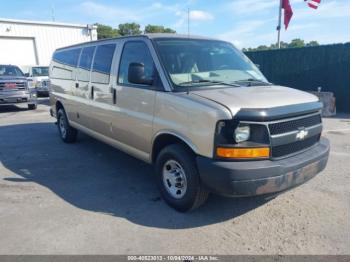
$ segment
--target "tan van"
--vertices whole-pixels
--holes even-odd
[[[269,83],[253,63],[230,43],[213,39],[162,34],[154,34],[119,38],[86,43],[59,49],[54,53],[50,68],[50,88],[51,114],[57,118],[58,130],[63,141],[69,143],[75,142],[78,130],[86,133],[154,166],[160,191],[165,201],[179,211],[188,211],[204,203],[210,192],[230,196],[249,196],[279,192],[303,183],[313,177],[325,168],[329,153],[329,142],[321,137],[322,123],[320,112],[322,106],[317,97],[301,91]]]

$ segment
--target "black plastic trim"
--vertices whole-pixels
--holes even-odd
[[[255,121],[259,122],[268,121],[278,120],[292,117],[297,116],[305,115],[311,113],[316,112],[322,109],[323,105],[321,102],[311,102],[309,103],[305,103],[285,106],[269,108],[259,109],[242,109],[236,114],[234,118],[239,120],[250,121]]]
[[[249,196],[282,191],[302,183],[311,178],[323,170],[327,163],[330,149],[330,145],[328,139],[322,138],[316,145],[303,152],[293,156],[279,160],[244,161],[234,162],[227,162],[200,156],[197,156],[197,165],[200,176],[202,182],[211,192],[228,196]]]

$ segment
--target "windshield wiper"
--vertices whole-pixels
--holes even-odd
[[[239,80],[234,81],[234,83],[237,83],[244,82],[248,83],[248,86],[250,86],[255,83],[258,84],[268,85],[272,85],[272,83],[263,81],[261,80],[250,78],[249,79],[245,79]]]
[[[238,84],[225,82],[212,80],[202,79],[196,79],[198,80],[193,80],[180,83],[177,85],[185,85],[201,83],[208,83],[218,85],[224,85],[236,87],[240,87],[240,85]]]

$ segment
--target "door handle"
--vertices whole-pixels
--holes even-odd
[[[94,97],[94,86],[91,86],[91,98],[93,101]]]
[[[114,87],[112,92],[113,94],[113,104],[116,104],[117,102],[117,92],[115,88]]]

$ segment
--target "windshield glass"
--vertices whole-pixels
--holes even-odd
[[[32,69],[32,73],[33,77],[38,76],[48,76],[49,74],[49,67],[33,67]]]
[[[259,70],[244,54],[229,43],[223,41],[209,40],[183,39],[156,39],[155,44],[163,64],[176,90],[177,89],[185,89],[189,86],[194,87],[208,87],[214,83],[233,83],[241,81],[256,81],[268,82]]]
[[[14,66],[4,65],[0,65],[0,76],[23,76],[23,74],[21,70],[18,67]]]

